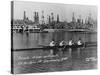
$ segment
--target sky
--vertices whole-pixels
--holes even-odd
[[[57,15],[58,13],[59,15],[60,22],[61,21],[69,21],[67,22],[71,21],[73,12],[74,12],[76,20],[78,17],[79,19],[80,14],[82,16],[80,17],[84,19],[87,18],[87,15],[88,17],[90,13],[92,15],[90,16],[94,19],[97,19],[97,6],[86,5],[82,5],[68,4],[51,3],[36,2],[21,1],[14,1],[14,19],[23,19],[24,11],[26,11],[26,15],[30,20],[34,21],[34,12],[38,12],[39,14],[39,19],[41,22],[42,12],[43,10],[44,12],[45,22],[47,19],[47,15],[51,15],[52,11],[54,14],[54,18],[56,21]]]

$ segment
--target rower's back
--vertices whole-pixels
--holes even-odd
[[[51,48],[53,46],[55,46],[55,42],[53,41],[51,41],[50,44]]]
[[[64,44],[64,41],[62,41],[58,44],[61,46],[65,45]]]
[[[82,41],[80,40],[78,40],[77,44],[80,45],[82,45]]]
[[[66,42],[64,41],[62,41],[58,44],[61,46],[67,45],[66,44]]]
[[[71,39],[68,44],[69,46],[73,45],[73,41]]]

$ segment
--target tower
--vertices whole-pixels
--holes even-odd
[[[49,25],[51,22],[51,18],[49,14]]]
[[[82,21],[81,14],[80,16],[79,14],[79,18],[80,24]]]
[[[59,15],[57,13],[57,23],[59,23]]]
[[[34,21],[35,23],[39,23],[39,17],[38,12],[34,12]]]
[[[24,10],[24,15],[23,20],[27,19],[26,18],[26,12]]]
[[[82,25],[84,23],[82,18]]]
[[[90,25],[91,21],[91,12],[88,17],[88,22]]]
[[[75,16],[73,11],[72,22],[75,22]]]
[[[44,11],[42,11],[42,24],[44,24]]]
[[[54,20],[54,16],[52,11],[51,16],[52,23]]]
[[[36,14],[36,22],[39,23],[39,16],[37,11]]]
[[[36,24],[36,12],[34,12],[34,21]]]

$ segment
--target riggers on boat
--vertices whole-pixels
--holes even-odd
[[[72,44],[74,45],[69,45],[57,46],[43,46],[44,49],[49,49],[62,48],[76,48],[86,46],[83,44],[80,45],[76,44]]]
[[[93,42],[88,43],[90,42],[85,42],[83,43],[80,45],[79,45],[76,43],[75,43],[72,45],[71,46],[67,45],[61,46],[57,45],[52,47],[51,46],[47,46],[41,45],[42,47],[35,48],[31,48],[19,49],[12,49],[12,51],[24,51],[37,50],[41,50],[39,49],[46,50],[54,49],[52,50],[56,49],[57,50],[59,48],[64,48],[62,49],[71,48],[80,48],[84,47],[84,48],[93,46],[97,46],[97,43]]]

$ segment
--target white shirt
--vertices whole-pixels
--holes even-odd
[[[62,46],[64,45],[64,41],[61,41],[59,45]]]
[[[62,43],[61,41],[59,45],[62,46],[63,46],[63,40]]]
[[[70,46],[73,45],[72,40],[70,40],[69,43]]]
[[[80,40],[76,43],[79,45],[82,45],[81,41]]]
[[[50,46],[55,46],[55,44],[53,40],[50,44]]]

